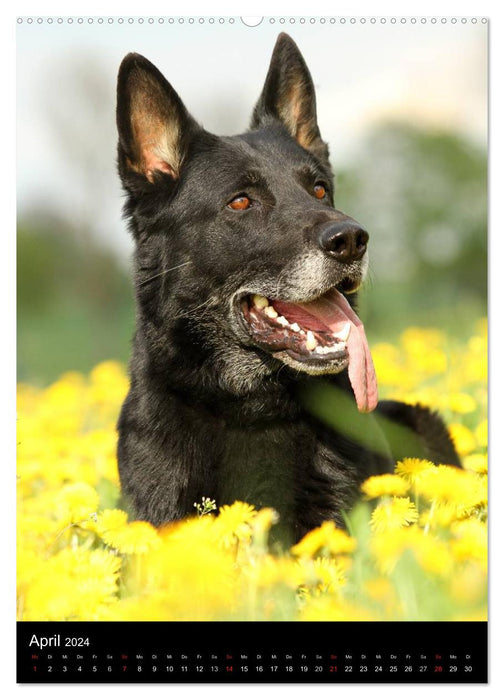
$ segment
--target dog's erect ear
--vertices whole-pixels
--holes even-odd
[[[317,122],[315,90],[311,76],[299,49],[289,35],[281,32],[275,45],[263,90],[254,110],[251,122],[252,130],[270,124],[272,119],[280,120],[301,146],[323,159],[328,159],[328,148],[321,138]]]
[[[179,177],[180,169],[184,155],[184,148],[193,132],[199,128],[194,119],[190,116],[178,95],[157,68],[140,54],[130,53],[124,58],[119,69],[117,89],[117,123],[119,135],[119,166],[122,176],[132,171],[142,175],[153,183],[155,171],[166,173],[175,180]]]

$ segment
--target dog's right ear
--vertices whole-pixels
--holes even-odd
[[[159,172],[167,174],[173,180],[178,179],[186,148],[191,136],[198,127],[194,119],[190,116],[178,95],[157,68],[140,54],[130,53],[124,58],[119,69],[117,89],[117,124],[119,136],[118,156],[119,160],[119,170],[125,184],[129,175],[142,176],[152,183]]]
[[[292,137],[304,148],[313,153],[322,160],[328,160],[328,147],[321,137],[317,121],[315,88],[309,71],[300,50],[289,35],[281,32],[275,45],[263,90],[252,115],[251,130],[270,124],[271,119],[279,120],[285,126]]]

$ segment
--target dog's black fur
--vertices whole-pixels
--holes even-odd
[[[289,543],[327,519],[343,525],[342,514],[357,498],[360,483],[369,475],[392,470],[395,459],[409,455],[460,465],[443,421],[426,409],[383,401],[372,414],[357,414],[346,372],[330,366],[311,369],[287,357],[282,359],[256,344],[244,325],[239,303],[243,294],[252,292],[296,302],[313,299],[337,285],[355,305],[355,290],[364,275],[367,256],[338,257],[322,242],[325,234],[357,223],[333,208],[332,175],[327,149],[317,126],[314,87],[303,58],[293,40],[283,33],[277,40],[264,88],[253,113],[250,131],[235,137],[217,137],[197,125],[169,83],[150,62],[138,54],[128,54],[120,67],[118,82],[119,173],[127,195],[125,209],[135,241],[136,330],[131,363],[131,387],[120,416],[118,453],[122,490],[136,517],[159,524],[195,513],[194,505],[205,495],[221,505],[239,499],[260,506],[273,506],[281,516],[277,536]],[[354,412],[360,434],[374,439],[358,441],[306,410],[302,388],[312,389],[327,370],[324,386],[334,387],[334,411]],[[229,206],[237,197],[248,198],[249,207],[240,211]],[[395,424],[412,437],[408,445],[396,437]],[[327,193],[320,200],[314,196],[314,184],[321,183]]]

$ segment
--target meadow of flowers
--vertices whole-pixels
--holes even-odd
[[[115,451],[115,422],[129,383],[123,367],[114,361],[101,362],[87,377],[70,371],[46,389],[21,384],[18,389],[18,538],[18,620],[486,620],[487,564],[487,385],[486,322],[480,321],[464,344],[435,329],[408,328],[394,344],[380,343],[372,349],[382,396],[421,403],[441,411],[465,464],[462,471],[447,465],[436,467],[424,460],[406,459],[398,463],[394,474],[372,477],[362,485],[362,500],[348,516],[348,529],[344,532],[327,521],[286,552],[269,546],[268,534],[278,515],[271,509],[256,510],[252,505],[239,502],[217,509],[210,494],[195,506],[193,518],[158,529],[145,522],[131,521],[119,505],[119,485]]]

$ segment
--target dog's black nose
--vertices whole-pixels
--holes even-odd
[[[332,222],[321,228],[318,234],[318,242],[320,247],[324,252],[342,263],[350,263],[361,259],[366,251],[369,234],[356,222],[351,219],[337,222]]]

